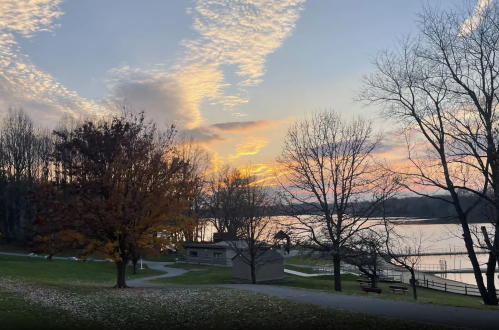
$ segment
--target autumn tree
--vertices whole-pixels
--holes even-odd
[[[367,104],[380,105],[384,117],[400,124],[400,130],[407,143],[409,166],[399,169],[399,173],[405,176],[408,181],[406,188],[417,194],[438,199],[449,204],[453,208],[473,270],[478,288],[485,305],[498,305],[494,281],[496,265],[499,260],[499,142],[498,126],[499,84],[499,5],[496,1],[477,4],[467,0],[462,6],[452,10],[426,6],[417,19],[418,32],[411,36],[403,36],[395,47],[381,51],[373,58],[374,73],[364,76],[364,87],[357,98]],[[494,207],[491,219],[492,234],[484,233],[489,251],[485,285],[475,249],[478,244],[470,224],[470,212],[483,201]],[[459,192],[468,192],[475,196],[475,202],[465,206]],[[442,198],[443,193],[451,198]]]
[[[308,249],[327,256],[333,261],[335,286],[335,291],[341,291],[340,264],[354,247],[356,238],[360,232],[370,227],[369,219],[377,215],[382,201],[387,198],[386,193],[378,193],[377,186],[382,175],[372,158],[372,154],[380,144],[381,137],[373,134],[372,122],[359,116],[347,121],[334,111],[322,111],[297,121],[288,130],[285,137],[283,151],[277,161],[283,169],[277,179],[280,183],[283,208],[287,215],[293,219],[290,229],[294,240],[300,245]]]
[[[135,113],[124,111],[121,116],[115,116],[111,120],[85,121],[72,130],[53,131],[58,138],[55,146],[54,161],[60,164],[60,174],[58,180],[48,182],[36,197],[40,200],[44,200],[45,210],[38,214],[37,224],[40,228],[40,239],[43,240],[43,229],[55,223],[62,223],[84,237],[83,255],[88,255],[96,251],[103,252],[115,260],[117,267],[117,288],[127,288],[125,273],[127,265],[135,252],[145,248],[160,248],[169,242],[165,236],[157,234],[166,230],[169,219],[181,213],[188,207],[190,190],[183,178],[183,172],[188,171],[189,163],[174,157],[172,151],[175,130],[173,126],[162,132],[151,122],[146,121],[144,113]],[[183,194],[184,198],[178,198],[178,194]]]

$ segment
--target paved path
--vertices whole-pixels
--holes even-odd
[[[160,284],[156,284],[147,282],[147,281],[160,278],[168,277],[172,277],[181,275],[187,272],[187,270],[180,269],[176,268],[164,267],[166,266],[175,264],[172,262],[161,262],[143,261],[143,264],[147,265],[149,268],[166,272],[165,274],[147,277],[140,278],[132,280],[128,280],[127,283],[129,286],[150,287],[164,287],[165,285]]]
[[[300,276],[303,277],[314,277],[324,275],[322,274],[312,274],[304,273],[292,270],[286,269],[284,269],[284,272],[287,273],[294,275]]]
[[[228,284],[224,285],[215,285],[218,287],[249,291],[292,300],[300,302],[318,305],[333,308],[372,314],[385,317],[402,319],[476,329],[499,330],[499,312],[495,311],[479,310],[465,308],[424,304],[375,298],[361,297],[348,295],[320,292],[267,285],[235,284]]]

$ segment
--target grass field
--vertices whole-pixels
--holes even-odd
[[[290,257],[286,259],[286,264],[304,265],[313,266],[325,266],[327,265],[332,266],[332,261],[310,256],[305,256],[300,255],[296,256]]]
[[[21,278],[25,281],[48,285],[57,285],[61,284],[70,285],[80,284],[85,285],[104,285],[111,286],[115,284],[116,280],[116,268],[114,263],[109,263],[94,261],[84,263],[80,261],[60,260],[56,259],[49,261],[42,258],[13,257],[0,255],[0,277]],[[137,266],[137,275],[132,275],[132,265],[127,268],[127,279],[132,279],[136,278],[163,274],[163,272],[147,268],[141,270]]]
[[[0,317],[2,330],[23,329],[153,329],[161,328],[174,329],[308,329],[312,328],[325,329],[413,329],[430,330],[455,328],[383,318],[365,314],[329,309],[241,291],[213,288],[134,288],[121,290],[108,288],[114,283],[115,269],[111,264],[99,263],[85,263],[63,260],[49,262],[45,260],[22,257],[10,257],[0,256]],[[230,269],[222,268],[196,272],[193,265],[189,273],[211,278],[211,281],[221,281]],[[150,275],[153,270],[148,270],[138,276]],[[191,268],[190,264],[181,267]]]
[[[171,267],[180,268],[190,270],[186,274],[176,277],[156,279],[151,281],[151,283],[164,284],[183,284],[187,285],[206,284],[220,284],[233,283],[232,278],[232,269],[228,268],[202,265],[178,264]],[[465,307],[479,309],[499,310],[498,306],[486,306],[482,304],[480,298],[449,293],[423,288],[418,288],[418,302],[432,304]],[[389,288],[390,283],[379,283],[379,286],[383,291],[381,295],[364,293],[357,282],[358,276],[351,274],[344,274],[342,277],[342,294],[365,296],[376,298],[397,300],[413,302],[412,290],[409,286],[409,292],[404,294],[400,292],[392,292]],[[303,277],[287,274],[285,276],[286,281],[282,282],[272,283],[272,285],[284,286],[303,289],[330,292],[334,292],[334,276],[329,275],[313,277]],[[302,267],[293,267],[293,270],[301,271]]]
[[[449,293],[418,287],[417,290],[418,298],[417,302],[423,303],[480,309],[499,310],[498,306],[487,306],[483,305],[479,297],[475,297]],[[390,283],[379,283],[378,287],[382,289],[382,294],[378,296],[375,292],[367,294],[361,291],[359,284],[355,281],[360,277],[353,275],[342,275],[342,293],[347,294],[361,296],[367,296],[377,298],[397,300],[414,302],[412,294],[412,287],[403,284],[409,288],[409,292],[404,294],[400,292],[392,292],[389,288]],[[288,274],[284,277],[289,280],[281,283],[276,283],[275,285],[329,292],[334,292],[334,276],[328,275],[307,278]]]

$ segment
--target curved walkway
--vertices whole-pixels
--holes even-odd
[[[377,315],[384,317],[401,319],[475,329],[497,330],[499,322],[499,311],[481,310],[457,307],[434,305],[367,297],[363,297],[298,289],[269,285],[235,284],[222,284],[220,285],[202,285],[198,287],[216,287],[248,291],[315,305]],[[144,262],[152,269],[167,271],[167,274],[127,281],[131,286],[152,287],[172,287],[176,285],[146,283],[149,280],[164,277],[178,276],[188,271],[180,269],[165,267],[174,263],[160,262]],[[479,297],[476,304],[480,304]]]
[[[143,264],[147,265],[149,268],[157,270],[166,272],[165,274],[147,277],[140,278],[126,281],[129,286],[150,287],[163,287],[167,285],[161,284],[156,284],[147,282],[147,281],[160,278],[179,276],[189,271],[176,268],[165,267],[174,264],[174,262],[161,262],[143,261]]]
[[[461,327],[473,329],[497,330],[499,323],[499,311],[479,310],[467,308],[444,306],[366,297],[355,296],[322,292],[267,285],[237,284],[224,284],[220,285],[203,285],[203,287],[216,287],[248,291],[315,305],[377,315],[383,317],[394,318]],[[170,262],[157,262],[145,261],[144,263],[152,269],[168,272],[160,275],[136,279],[128,281],[129,286],[150,287],[172,287],[177,285],[168,285],[147,283],[147,281],[158,278],[180,276],[188,271],[166,266],[174,264]],[[20,255],[22,254],[1,253],[8,255]],[[477,298],[477,305],[481,300]]]

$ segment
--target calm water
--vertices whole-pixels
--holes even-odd
[[[465,249],[464,240],[461,238],[462,232],[459,225],[420,224],[406,224],[399,227],[399,231],[408,233],[422,231],[426,236],[430,237],[425,244],[428,250],[432,250],[436,249],[461,250]],[[421,264],[436,265],[442,262],[446,263],[447,269],[451,270],[468,269],[473,268],[467,255],[454,255],[432,256],[422,257]],[[444,277],[448,279],[470,284],[477,284],[473,273],[453,273],[451,274],[441,274],[436,276]],[[480,263],[481,268],[485,268],[489,256],[485,254],[478,254],[477,257]],[[496,276],[496,285],[499,289],[499,280]],[[476,224],[472,226],[479,228],[482,224]],[[476,241],[475,236],[473,241]]]
[[[445,249],[448,250],[461,250],[465,249],[464,242],[461,237],[462,233],[459,225],[429,224],[422,223],[414,224],[406,222],[396,227],[396,231],[401,234],[406,236],[413,235],[418,235],[422,233],[425,239],[424,246],[425,250]],[[455,269],[468,269],[472,268],[471,263],[466,254],[461,255],[450,255],[422,257],[420,265],[438,265],[445,261],[448,270]],[[473,273],[454,273],[456,274],[436,275],[439,276],[444,276],[448,279],[470,284],[476,284],[475,278]],[[205,239],[211,240],[212,234],[217,231],[210,224],[205,231]],[[482,268],[486,267],[485,263],[487,260],[488,256],[484,254],[477,255]],[[289,220],[283,217],[276,217],[281,223],[289,223]],[[496,284],[499,289],[499,281],[496,276]],[[477,230],[481,225],[475,224]]]

